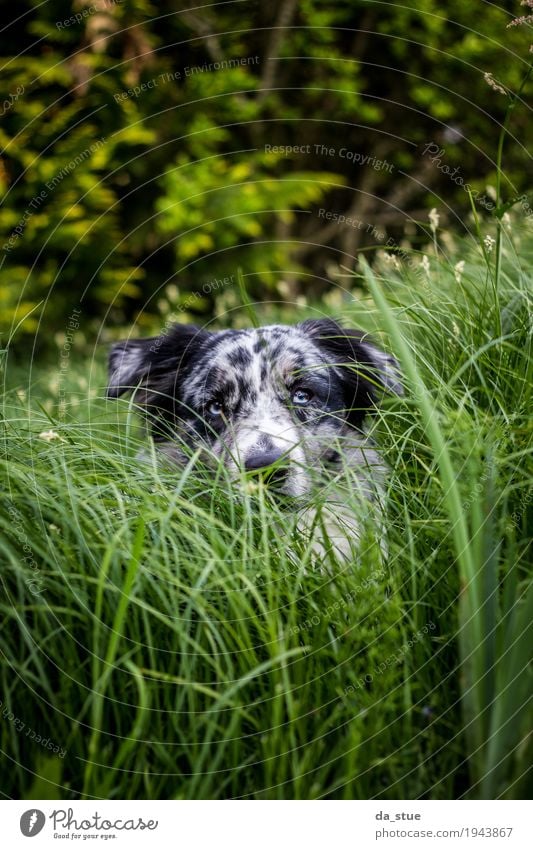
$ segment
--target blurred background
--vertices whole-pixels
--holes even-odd
[[[3,92],[0,129],[0,323],[1,343],[27,355],[28,345],[40,356],[70,340],[80,349],[127,332],[152,333],[169,320],[202,322],[223,314],[228,325],[239,302],[238,268],[253,299],[298,304],[330,297],[336,281],[356,266],[358,254],[383,248],[396,255],[429,242],[432,208],[450,234],[468,232],[473,224],[470,188],[478,216],[488,219],[494,207],[498,134],[509,103],[509,91],[517,92],[530,58],[531,24],[512,20],[531,11],[518,2],[406,0],[400,4],[370,0],[271,0],[235,0],[204,5],[166,0],[22,1],[2,25]],[[531,110],[520,108],[511,117],[512,144],[504,152],[503,199],[514,200],[531,186],[527,145],[532,136]]]

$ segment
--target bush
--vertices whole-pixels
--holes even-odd
[[[282,284],[295,296],[317,298],[330,288],[325,279],[354,266],[356,250],[406,238],[417,247],[427,239],[426,212],[437,204],[455,229],[468,228],[469,186],[483,215],[495,212],[497,136],[512,92],[516,95],[526,67],[527,28],[511,25],[512,13],[485,3],[472,31],[472,6],[458,0],[448,3],[445,16],[438,0],[421,0],[415,8],[359,0],[335,3],[284,0],[274,3],[220,4],[198,13],[164,0],[156,6],[147,0],[106,4],[54,2],[39,4],[25,0],[4,44],[6,98],[2,106],[1,225],[5,234],[0,269],[0,329],[3,345],[13,334],[25,349],[24,336],[37,336],[37,345],[45,348],[75,307],[82,310],[85,333],[93,335],[102,321],[111,326],[134,320],[148,330],[172,286],[178,288],[178,305],[206,284],[244,270],[255,299],[280,297]],[[511,202],[528,190],[525,150],[532,133],[530,112],[515,109],[510,127],[516,143],[507,150],[501,202]],[[224,308],[226,293],[212,290],[185,312],[207,318]]]

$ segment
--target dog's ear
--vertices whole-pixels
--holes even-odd
[[[113,345],[109,354],[108,369],[109,374],[107,392],[107,398],[117,398],[126,392],[134,390],[149,372],[151,362],[150,349],[157,341],[157,337],[143,339],[122,341]]]
[[[383,391],[388,391],[398,395],[403,395],[403,388],[401,383],[399,365],[393,356],[383,351],[371,341],[364,332],[345,328],[332,319],[311,319],[301,323],[300,328],[324,350],[332,356],[332,362],[341,367],[352,396],[351,406],[363,408],[370,406],[378,400]]]
[[[112,346],[109,357],[109,383],[107,389],[107,398],[117,398],[129,391],[134,392],[140,387],[146,387],[152,379],[169,372],[176,375],[192,354],[211,334],[193,325],[183,325],[175,324],[166,333],[156,337],[118,342]]]

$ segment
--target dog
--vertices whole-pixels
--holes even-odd
[[[332,319],[310,319],[296,325],[273,325],[250,329],[212,332],[193,325],[175,324],[159,337],[121,341],[111,347],[107,396],[114,399],[128,392],[144,413],[157,448],[178,465],[185,465],[196,450],[207,464],[222,463],[238,479],[252,475],[260,477],[273,492],[291,502],[301,512],[298,528],[313,538],[314,551],[321,554],[333,550],[346,560],[359,536],[358,518],[346,506],[338,485],[349,476],[367,504],[378,502],[386,470],[365,429],[367,417],[385,392],[402,394],[398,362],[359,331],[345,328]],[[305,508],[316,490],[327,492],[325,514],[318,520],[314,510]]]

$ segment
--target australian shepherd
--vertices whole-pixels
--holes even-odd
[[[331,547],[348,558],[358,537],[359,520],[346,506],[341,487],[342,479],[350,476],[367,502],[378,501],[385,473],[384,465],[366,432],[367,418],[385,392],[402,394],[398,363],[359,330],[347,329],[332,319],[310,319],[294,326],[274,325],[250,329],[213,332],[190,325],[176,324],[159,337],[122,341],[114,345],[110,353],[108,397],[116,398],[129,391],[146,416],[156,447],[180,466],[187,463],[193,453],[209,465],[223,463],[237,480],[256,476],[302,511],[301,528],[311,529],[316,522],[304,509],[317,490],[327,492],[326,540],[319,543],[320,552]]]

